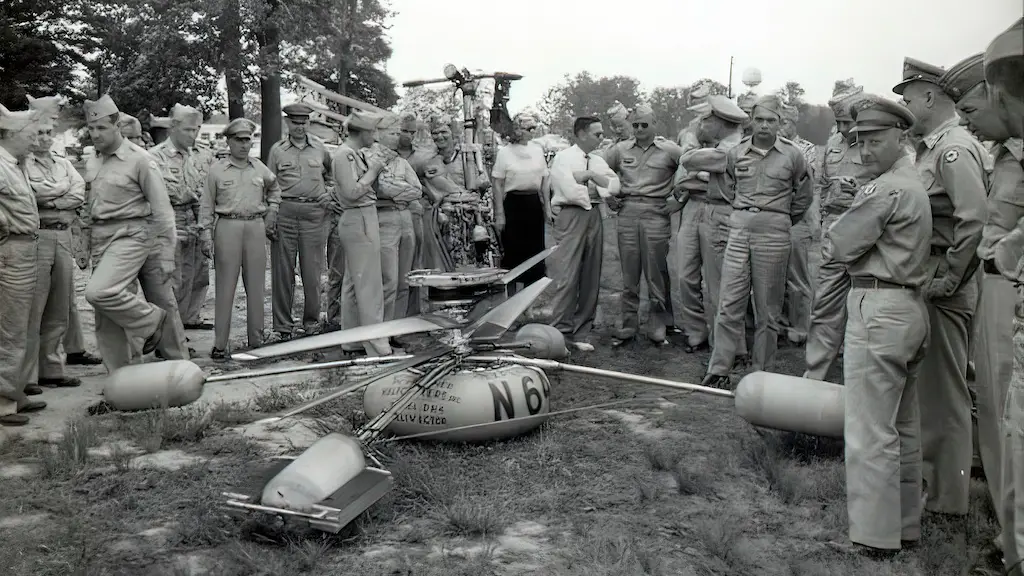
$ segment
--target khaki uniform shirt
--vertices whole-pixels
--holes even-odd
[[[620,176],[621,195],[630,198],[669,199],[674,185],[674,179],[683,151],[677,144],[662,137],[656,137],[651,145],[646,148],[641,147],[634,138],[619,143],[603,152],[603,156],[609,167]]]
[[[378,176],[375,184],[377,192],[377,207],[389,207],[394,206],[404,210],[411,203],[417,203],[422,195],[422,186],[415,171],[408,161],[400,156],[396,156],[385,167]]]
[[[959,118],[954,117],[923,138],[917,145],[917,168],[931,201],[933,228],[931,246],[936,249],[945,249],[945,265],[940,267],[936,279],[945,283],[945,290],[939,293],[948,296],[955,292],[968,272],[982,238],[982,231],[987,218],[985,159],[987,153],[979,142],[963,127],[959,125]]]
[[[0,146],[0,243],[9,235],[35,234],[39,228],[39,218],[36,199],[23,172],[22,165],[5,149]]]
[[[929,256],[929,240],[933,226],[928,196],[920,181],[912,160],[904,155],[885,173],[859,190],[848,210],[835,221],[828,230],[826,250],[830,251],[833,259],[846,264],[850,275],[854,277],[873,277],[887,282],[918,288],[930,281],[927,263]]]
[[[346,143],[340,146],[332,159],[333,179],[337,184],[334,188],[333,197],[336,203],[342,210],[376,205],[377,198],[375,189],[371,186],[367,192],[361,194],[357,189],[357,182],[368,170],[367,162],[362,151],[357,152]]]
[[[995,246],[1014,230],[1024,216],[1024,156],[1021,139],[1013,138],[999,146],[995,152],[994,167],[989,182],[988,205],[988,218],[982,232],[982,239],[977,251],[978,256],[983,260],[993,259]],[[1016,275],[1016,270],[999,270],[1005,275],[1012,277]],[[1019,256],[1024,257],[1024,252]]]
[[[49,224],[53,223],[72,224],[77,217],[76,210],[82,206],[85,200],[85,181],[69,160],[49,152],[42,156],[34,155],[27,157],[24,163],[24,172],[35,195],[41,224]]]
[[[101,154],[94,156],[87,162],[85,179],[90,187],[90,207],[86,215],[87,221],[92,222],[141,218],[146,218],[154,213],[147,192],[167,197],[162,174],[157,161],[143,149],[125,139],[120,147],[109,155]],[[174,227],[172,212],[170,226]]]
[[[765,211],[789,214],[793,222],[799,221],[808,209],[813,199],[811,180],[802,152],[789,141],[781,137],[777,137],[772,147],[764,153],[752,147],[752,138],[747,137],[729,151],[726,173],[726,185],[734,191],[733,207],[739,209],[752,208]]]
[[[424,180],[424,171],[426,163],[430,160],[433,155],[431,152],[420,148],[414,148],[411,153],[400,152],[400,156],[406,159],[421,182],[421,188],[426,188],[427,184]],[[421,200],[409,203],[408,208],[413,214],[423,214],[425,210],[424,204],[429,205],[429,198],[423,189]]]
[[[335,186],[332,171],[332,158],[322,141],[314,136],[308,135],[306,145],[298,146],[287,138],[274,144],[269,154],[267,166],[275,175],[282,191],[282,199],[300,199],[310,201],[315,200],[325,192],[327,188]]]
[[[205,184],[203,180],[205,173],[206,155],[199,150],[181,151],[168,139],[149,149],[149,153],[155,157],[160,167],[161,171],[171,204],[174,208],[182,208],[191,206],[198,202]]]
[[[206,193],[201,197],[200,229],[209,229],[213,224],[216,216],[228,216],[241,217],[262,216],[269,210],[277,210],[281,201],[281,190],[273,173],[258,159],[249,156],[245,165],[241,166],[232,158],[217,160],[211,167],[207,178]]]
[[[818,182],[821,193],[822,213],[841,214],[851,205],[856,192],[842,189],[839,181],[832,178],[850,177],[855,180],[858,188],[870,181],[870,176],[860,157],[860,151],[853,138],[847,139],[840,132],[830,136],[822,162]]]
[[[452,152],[447,155],[438,154],[448,178],[459,187],[465,189],[467,188],[465,171],[461,153],[457,146]],[[469,169],[477,171],[477,184],[489,181],[487,173],[476,169],[475,165],[471,165]],[[436,160],[430,163],[436,166]]]
[[[705,198],[709,201],[717,203],[733,203],[735,191],[726,185],[725,175],[729,151],[742,141],[742,131],[736,130],[733,134],[729,135],[713,148],[700,148],[687,151],[680,157],[680,167],[676,174],[676,186],[689,194],[691,198]]]

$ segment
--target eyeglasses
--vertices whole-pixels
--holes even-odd
[[[603,138],[605,133],[603,131],[599,131],[594,134],[596,138]]]
[[[650,124],[646,122],[642,122],[638,123],[632,123],[632,127],[635,129],[641,129],[639,128],[645,129],[649,128]]]
[[[521,129],[521,130],[529,132],[535,131],[537,127],[535,126],[524,126],[519,128]]]

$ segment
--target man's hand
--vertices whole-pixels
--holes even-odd
[[[698,171],[696,175],[698,179],[699,180],[703,182],[709,182],[710,177],[710,173],[706,171]]]
[[[505,215],[502,213],[495,213],[494,218],[494,226],[498,233],[502,233],[505,227],[506,223]]]
[[[1005,236],[994,246],[994,254],[993,258],[997,267],[1002,274],[1008,278],[1015,281],[1020,281],[1019,269],[1024,258],[1024,234],[1015,230]]]
[[[161,271],[163,274],[163,282],[168,283],[172,282],[177,268],[173,252],[163,254],[161,261]]]
[[[836,177],[834,180],[838,182],[840,186],[841,191],[851,193],[856,193],[859,187],[855,179],[846,175],[841,177]]]
[[[659,211],[661,214],[670,216],[672,214],[682,209],[684,204],[680,202],[674,198],[671,198],[667,201],[665,206],[660,208]]]
[[[326,191],[319,195],[316,200],[318,205],[324,208],[329,208],[331,203],[331,195]]]
[[[278,214],[277,210],[270,209],[264,216],[265,232],[267,237],[271,240],[276,240],[278,236],[277,231],[277,222]]]
[[[203,231],[199,232],[199,238],[201,253],[207,258],[213,259],[213,244],[211,234],[207,229]]]
[[[617,212],[622,208],[623,202],[621,198],[616,196],[611,196],[607,198],[606,197],[605,201],[607,205],[613,212]]]
[[[394,201],[404,203],[409,203],[414,201],[421,197],[421,192],[409,186],[409,190],[405,190],[394,197]]]
[[[585,184],[593,178],[594,173],[590,170],[578,170],[573,172],[573,176],[578,184]]]

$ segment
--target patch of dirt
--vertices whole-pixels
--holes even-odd
[[[132,460],[133,465],[139,466],[141,468],[151,468],[165,470],[179,470],[186,467],[193,466],[206,462],[209,459],[201,456],[190,454],[178,449],[166,450],[137,457]]]
[[[31,514],[13,515],[4,517],[0,517],[0,530],[22,529],[31,527],[42,523],[50,519],[50,514],[38,513],[36,514]]]
[[[21,478],[26,478],[31,476],[38,475],[40,467],[38,463],[19,463],[18,462],[5,464],[0,469],[0,478],[10,479]]]

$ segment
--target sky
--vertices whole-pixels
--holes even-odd
[[[752,0],[507,0],[390,0],[396,13],[389,34],[394,52],[386,69],[399,85],[408,80],[443,77],[442,68],[448,62],[473,70],[513,72],[525,77],[513,84],[508,109],[513,113],[536,103],[567,74],[588,71],[596,76],[628,75],[637,78],[647,91],[659,86],[686,86],[706,76],[728,84],[730,56],[734,57],[733,92],[742,91],[741,77],[748,68],[760,69],[763,81],[757,92],[769,92],[792,80],[804,86],[807,102],[825,104],[836,80],[852,77],[868,91],[897,98],[890,90],[901,78],[904,55],[945,67],[984,50],[991,39],[1021,17],[1024,0],[780,0],[756,2]]]

